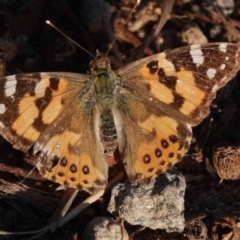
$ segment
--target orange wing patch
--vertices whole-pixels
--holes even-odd
[[[31,141],[36,141],[40,134],[40,132],[33,128],[32,125],[34,121],[38,116],[39,112],[38,108],[34,105],[34,100],[36,100],[36,97],[31,97],[28,93],[26,94],[25,94],[23,99],[20,101],[19,106],[19,111],[18,109],[19,116],[12,125],[11,127],[18,135],[23,137]]]
[[[173,76],[176,72],[174,65],[169,61],[166,59],[166,55],[163,53],[158,55],[157,60],[153,61],[152,61],[144,66],[143,66],[138,70],[140,75],[144,82],[145,82],[150,85],[150,90],[153,95],[159,100],[167,104],[170,104],[174,102],[174,97],[172,89],[171,90],[167,84],[164,84],[159,81],[160,76],[158,74],[159,69],[163,70],[166,76]]]
[[[206,95],[206,93],[196,86],[195,82],[195,78],[192,71],[188,71],[183,68],[180,71],[175,73],[174,75],[177,79],[176,90],[176,92],[182,96],[187,100],[183,102],[183,103],[179,111],[185,115],[189,115],[199,106],[200,106],[203,100]]]
[[[27,92],[22,98],[18,104],[18,117],[13,123],[11,127],[15,132],[15,133],[28,141],[33,142],[37,140],[41,133],[41,127],[38,123],[39,129],[33,127],[34,123],[37,119],[41,118],[42,125],[50,124],[58,117],[61,112],[63,108],[62,100],[63,96],[62,93],[67,91],[68,82],[63,79],[54,79],[47,76],[42,78],[36,85],[32,94]]]
[[[182,68],[177,72],[174,66],[170,61],[165,58],[164,53],[156,59],[158,60],[152,61],[143,67],[139,69],[139,71],[144,82],[150,84],[150,90],[154,97],[163,102],[170,105],[170,104],[175,105],[178,100],[180,103],[180,97],[182,98],[181,105],[178,110],[183,114],[188,116],[201,104],[206,94],[200,89],[196,86],[195,82],[195,78],[192,71],[188,71]]]

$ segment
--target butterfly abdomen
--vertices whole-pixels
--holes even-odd
[[[104,147],[104,153],[108,155],[113,155],[116,149],[118,144],[117,141],[117,134],[116,127],[114,122],[113,115],[111,111],[106,111],[108,112],[104,112],[104,114],[100,114],[100,138]]]

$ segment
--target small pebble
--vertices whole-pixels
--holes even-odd
[[[130,239],[125,229],[122,228],[121,224],[117,222],[114,219],[110,218],[102,217],[99,217],[95,218],[89,223],[84,231],[83,235],[81,239],[84,240],[113,240],[111,239],[118,240],[126,240]]]

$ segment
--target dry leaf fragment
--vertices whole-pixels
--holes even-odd
[[[240,160],[239,162],[240,154],[240,146],[234,145],[236,146],[225,144],[220,144],[222,145],[215,146],[213,150],[213,161],[214,167],[217,173],[221,179],[234,180],[236,180],[240,178]]]
[[[215,221],[213,226],[212,229],[212,239],[215,240],[220,240],[218,239],[227,240],[236,240],[240,239],[240,230],[237,225],[238,219],[236,216],[230,215],[226,215],[219,218],[219,219]]]

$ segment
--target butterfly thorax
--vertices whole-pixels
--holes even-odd
[[[109,60],[107,58],[103,58],[96,61],[92,62],[90,66],[91,68],[92,79],[94,84],[94,88],[97,113],[96,115],[98,119],[95,120],[99,123],[99,128],[95,130],[99,132],[100,140],[103,146],[105,156],[113,156],[114,153],[118,145],[117,138],[117,133],[115,124],[112,110],[114,103],[114,92],[116,75],[111,68]]]
[[[96,99],[96,103],[100,109],[103,109],[100,111],[106,111],[106,110],[111,108],[113,103],[113,99],[114,83],[114,75],[110,74],[112,73],[107,71],[105,72],[104,72],[97,74],[94,80],[95,92]]]

